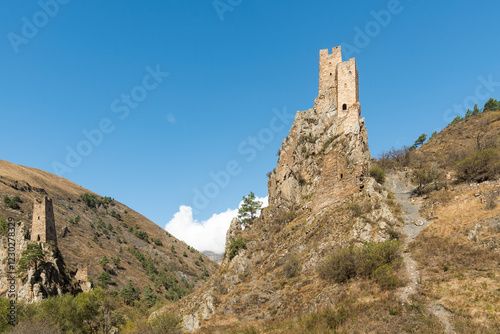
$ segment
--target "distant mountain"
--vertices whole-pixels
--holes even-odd
[[[130,282],[142,291],[149,285],[161,295],[174,299],[184,295],[203,283],[218,268],[218,264],[174,237],[157,225],[132,209],[108,197],[102,197],[68,180],[44,171],[18,165],[0,160],[0,218],[7,219],[11,217],[20,223],[29,237],[33,216],[33,202],[46,196],[52,198],[56,223],[57,245],[69,273],[74,276],[80,266],[88,266],[88,276],[95,286],[100,283],[99,276],[105,271],[110,272],[111,280],[107,285],[107,289],[120,289]],[[17,195],[19,199],[18,205],[12,205],[12,201]],[[2,238],[2,243],[6,243],[8,238]],[[5,286],[5,282],[1,282],[0,286]],[[105,256],[108,261],[101,261]],[[0,288],[0,293],[6,292]],[[3,273],[7,269],[2,267]]]
[[[217,262],[219,265],[222,261],[223,254],[215,253],[211,251],[203,251],[202,253],[213,261]]]

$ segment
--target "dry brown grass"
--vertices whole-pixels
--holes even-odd
[[[458,333],[500,333],[500,255],[499,250],[500,230],[489,227],[487,222],[491,219],[500,216],[500,206],[489,210],[485,207],[486,195],[500,187],[498,182],[470,186],[461,185],[447,191],[442,190],[430,196],[427,207],[432,207],[437,219],[417,237],[411,247],[416,259],[422,267],[423,285],[421,291],[428,299],[449,309],[452,314],[451,321]]]
[[[195,333],[202,334],[231,333],[238,334],[269,333],[303,334],[344,333],[436,333],[443,332],[443,327],[436,318],[428,313],[420,300],[415,300],[413,305],[401,305],[394,293],[379,290],[374,282],[362,281],[357,281],[345,287],[337,296],[334,307],[320,309],[314,312],[294,316],[282,319],[277,319],[265,321],[235,321],[235,319],[228,319],[218,322],[218,325],[208,326]]]

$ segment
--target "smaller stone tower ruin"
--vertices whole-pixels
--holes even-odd
[[[42,200],[37,199],[35,200],[33,210],[33,219],[31,237],[31,242],[46,243],[50,241],[57,243],[57,237],[56,233],[54,213],[52,200],[46,196]]]

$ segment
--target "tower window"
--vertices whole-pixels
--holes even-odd
[[[342,106],[342,110],[347,110],[347,104],[343,104]]]
[[[332,73],[330,73],[330,76],[332,76]]]
[[[349,74],[352,74],[352,71],[349,71]]]

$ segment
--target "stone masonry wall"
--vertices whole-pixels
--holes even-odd
[[[319,95],[321,95],[323,91],[332,89],[336,90],[337,65],[342,62],[341,47],[339,46],[332,49],[332,53],[330,55],[328,49],[320,50],[319,80]]]
[[[359,102],[359,97],[358,74],[355,59],[353,58],[345,62],[338,64],[337,69],[337,84],[338,88],[337,93],[337,100],[338,116],[341,118],[346,116],[349,108]]]
[[[55,224],[55,220],[54,216],[52,200],[45,196],[42,200],[35,200],[33,210],[33,219],[31,237],[31,242],[41,242],[45,243],[50,241],[57,242],[57,238]]]

